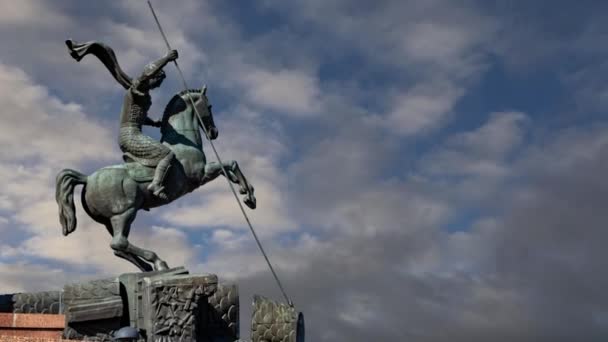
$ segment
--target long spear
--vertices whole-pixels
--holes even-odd
[[[189,97],[192,107],[193,107],[201,127],[202,127],[206,137],[211,146],[221,168],[227,182],[236,200],[250,230],[274,277],[280,290],[288,304],[293,307],[293,303],[287,295],[267,255],[262,246],[260,241],[236,192],[232,183],[230,182],[228,174],[224,167],[224,165],[213,143],[208,134],[207,130],[195,105],[192,97]],[[158,19],[150,1],[148,0],[147,2],[160,32],[168,50],[172,50],[167,38]],[[185,90],[189,89],[184,76],[176,60],[173,61],[180,76]]]

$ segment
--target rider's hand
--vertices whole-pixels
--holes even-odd
[[[169,61],[173,61],[177,59],[178,58],[178,54],[177,50],[171,50],[171,51],[167,53],[167,58]]]

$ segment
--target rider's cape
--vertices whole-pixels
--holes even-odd
[[[113,50],[105,44],[100,42],[94,41],[83,43],[79,43],[70,39],[65,42],[68,47],[71,56],[78,62],[86,55],[91,54],[95,56],[103,63],[113,76],[125,89],[129,89],[132,84],[132,78],[130,77],[121,69]]]
[[[141,129],[121,129],[120,134],[120,142],[121,150],[126,153],[123,157],[125,162],[134,161],[142,165],[150,167],[155,167],[161,159],[171,152],[169,149],[155,140],[142,134]],[[70,54],[76,61],[80,61],[85,56],[90,54],[95,56],[103,63],[113,76],[126,90],[132,86],[133,80],[121,69],[114,52],[110,47],[103,43],[95,41],[90,41],[82,44],[72,40],[66,40]],[[127,164],[133,170],[133,165]]]

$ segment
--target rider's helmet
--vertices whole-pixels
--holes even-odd
[[[133,327],[129,326],[128,326],[120,328],[118,331],[117,330],[114,334],[114,341],[121,342],[131,342],[136,341],[139,337],[139,333],[137,329]]]

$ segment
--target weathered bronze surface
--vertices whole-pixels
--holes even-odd
[[[167,204],[217,178],[222,173],[222,166],[216,162],[208,162],[202,149],[201,122],[210,139],[217,139],[218,133],[206,93],[206,88],[182,91],[174,96],[167,105],[160,121],[150,119],[147,112],[151,104],[150,90],[160,86],[165,76],[162,69],[168,62],[177,58],[177,51],[172,51],[157,61],[147,65],[139,78],[132,79],[120,68],[113,50],[108,46],[99,42],[78,43],[68,39],[67,44],[72,57],[78,61],[89,55],[94,55],[103,63],[117,81],[127,90],[120,117],[119,144],[123,152],[124,163],[105,167],[87,175],[71,169],[63,169],[56,177],[56,200],[59,206],[59,214],[64,236],[76,230],[76,219],[73,195],[75,186],[83,185],[82,204],[88,215],[103,225],[113,237],[110,245],[115,255],[131,262],[143,271],[162,270],[168,269],[168,264],[153,251],[138,247],[128,241],[130,227],[140,209],[146,210]],[[256,206],[254,188],[247,180],[236,161],[232,160],[222,163],[228,179],[239,186],[239,191],[244,196],[244,203],[253,210]],[[143,134],[141,129],[144,124],[160,127],[162,136],[160,143]],[[199,121],[193,103],[201,116]]]

